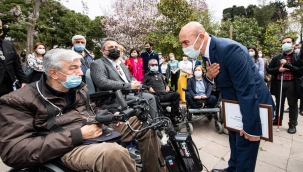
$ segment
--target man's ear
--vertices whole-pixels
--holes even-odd
[[[48,70],[48,72],[51,78],[56,80],[57,78],[58,80],[57,71],[56,70],[51,68],[51,69]]]

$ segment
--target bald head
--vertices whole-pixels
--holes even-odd
[[[179,40],[183,49],[188,47],[189,46],[193,45],[195,51],[196,50],[200,50],[200,54],[204,54],[208,39],[208,35],[205,30],[203,26],[200,23],[196,22],[190,22],[184,26],[181,30],[179,34]],[[206,44],[203,43],[205,40]],[[195,57],[190,57],[193,58]]]
[[[190,22],[184,26],[181,30],[179,34],[179,36],[184,33],[189,34],[196,34],[196,35],[200,33],[205,33],[205,29],[204,28],[200,23],[192,21],[193,22]]]

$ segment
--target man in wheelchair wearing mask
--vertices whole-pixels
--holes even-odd
[[[2,161],[7,165],[16,168],[22,168],[39,165],[59,157],[63,163],[73,170],[80,171],[88,170],[109,172],[110,171],[136,171],[135,161],[129,155],[128,150],[116,143],[103,142],[85,145],[83,143],[90,139],[98,138],[103,136],[102,124],[89,124],[85,123],[89,117],[95,116],[99,109],[89,102],[86,85],[81,81],[81,55],[71,50],[54,49],[47,52],[44,57],[43,64],[45,73],[40,80],[25,87],[5,95],[0,98],[0,152]],[[139,146],[144,168],[152,172],[164,171],[166,169],[158,166],[158,157],[160,157],[159,143],[155,131],[149,130],[136,134],[129,130],[126,125],[113,124],[111,127],[120,132],[122,142],[127,142],[137,139]],[[134,129],[140,129],[142,126],[136,117],[133,117],[128,120]]]

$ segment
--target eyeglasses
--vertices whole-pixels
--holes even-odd
[[[122,71],[121,73],[120,66],[118,65],[116,65],[116,69],[121,76],[122,76]]]
[[[158,66],[158,64],[150,64],[150,66]]]

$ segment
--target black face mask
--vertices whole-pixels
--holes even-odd
[[[120,56],[120,50],[115,49],[111,49],[107,51],[109,52],[108,56],[109,58],[113,60],[117,60]]]
[[[148,52],[151,52],[151,48],[146,48],[147,53]]]

